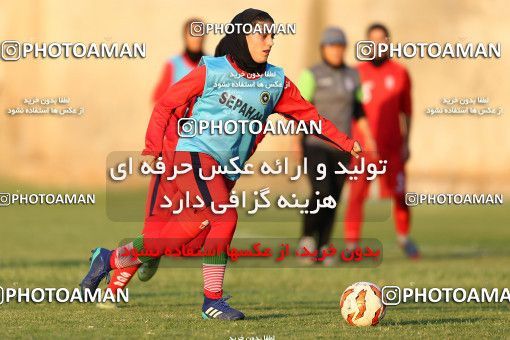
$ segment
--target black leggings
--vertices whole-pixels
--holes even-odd
[[[321,199],[330,195],[336,200],[338,206],[346,176],[345,174],[337,175],[333,171],[340,169],[337,162],[341,162],[344,166],[348,167],[351,157],[348,153],[325,146],[311,145],[303,143],[304,157],[307,157],[308,165],[308,177],[310,181],[312,189],[308,210],[313,212],[317,207],[317,199]],[[319,248],[329,243],[335,220],[336,209],[322,208],[315,214],[308,214],[304,215],[304,219],[303,236],[310,236],[315,237],[317,244]],[[317,165],[321,163],[325,164],[327,171],[326,177],[320,181],[315,178],[321,175],[317,171]],[[317,191],[321,192],[318,196],[314,193]]]

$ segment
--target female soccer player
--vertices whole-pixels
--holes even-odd
[[[192,171],[176,177],[175,182],[178,189],[171,202],[177,202],[188,193],[192,204],[204,202],[205,207],[200,209],[186,208],[159,230],[138,237],[128,245],[112,250],[97,248],[93,250],[89,272],[81,282],[82,289],[95,290],[112,269],[126,267],[149,261],[151,256],[125,256],[126,252],[135,249],[138,254],[147,249],[155,249],[161,253],[166,248],[176,248],[194,239],[209,224],[210,229],[203,246],[205,254],[213,252],[218,255],[205,257],[203,266],[204,288],[204,302],[202,306],[202,317],[230,320],[244,319],[244,314],[228,305],[222,289],[227,257],[225,252],[233,236],[237,221],[236,208],[227,208],[223,214],[213,213],[211,206],[229,202],[230,192],[240,174],[217,175],[205,182],[201,177],[210,176],[218,166],[231,168],[228,160],[238,157],[238,166],[242,169],[252,150],[257,136],[248,133],[223,135],[204,133],[178,140],[173,162],[183,168],[188,164],[192,164]],[[168,123],[173,110],[195,96],[199,97],[193,108],[192,115],[196,121],[207,120],[221,123],[230,120],[244,121],[248,119],[265,122],[270,114],[278,112],[288,119],[322,122],[322,135],[317,136],[326,142],[357,157],[361,150],[359,144],[336,129],[330,121],[320,116],[314,106],[302,98],[297,88],[284,74],[282,69],[266,63],[273,44],[273,35],[262,33],[245,34],[236,30],[223,38],[217,48],[225,56],[219,57],[204,57],[204,63],[168,89],[153,111],[146,134],[146,145],[143,154],[156,157],[163,152],[163,141],[167,132]],[[260,10],[248,9],[235,16],[231,23],[238,27],[245,24],[258,25],[275,23],[270,15]],[[233,86],[241,80],[245,82],[255,82],[256,86],[238,87]],[[221,87],[216,84],[227,84]]]

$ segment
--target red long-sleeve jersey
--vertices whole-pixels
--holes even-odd
[[[206,79],[206,66],[199,66],[182,79],[168,89],[157,103],[152,113],[147,130],[145,142],[145,148],[142,153],[144,155],[152,155],[156,157],[163,151],[163,141],[166,134],[169,139],[175,139],[176,131],[168,131],[174,129],[167,129],[171,117],[177,113],[175,109],[187,103],[194,97],[201,96],[203,91]],[[274,111],[281,114],[287,119],[310,122],[311,121],[321,121],[322,129],[322,135],[315,136],[334,146],[344,151],[351,152],[354,144],[354,140],[350,139],[347,135],[341,132],[328,120],[320,115],[312,104],[305,100],[301,95],[297,87],[285,76],[285,87],[279,100],[275,106]],[[229,61],[232,65],[240,74],[244,73],[230,58]]]
[[[153,92],[152,98],[153,102],[157,102],[163,95],[169,87],[169,86],[173,85],[174,74],[175,70],[174,69],[174,65],[171,59],[166,62],[164,66],[159,80]],[[198,62],[194,62],[183,52],[182,56],[184,63],[191,69],[192,69],[198,66]]]
[[[409,117],[411,116],[412,107],[411,92],[411,80],[407,71],[404,66],[390,59],[386,61],[381,65],[377,66],[370,62],[363,62],[357,66],[359,72],[362,85],[363,95],[363,105],[367,120],[377,144],[378,151],[384,154],[395,153],[400,154],[403,138],[400,123],[400,114],[402,113]],[[363,135],[359,129],[355,128],[352,135],[360,141],[363,141]]]

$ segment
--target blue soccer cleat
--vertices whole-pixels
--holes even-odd
[[[229,306],[226,300],[230,299],[230,296],[214,300],[204,297],[204,302],[202,308],[202,315],[203,319],[209,319],[232,320],[240,320],[245,318],[245,315],[241,312]]]
[[[89,271],[80,284],[81,290],[83,294],[87,288],[91,293],[95,291],[98,287],[101,281],[106,277],[106,281],[109,282],[109,273],[111,269],[110,264],[109,265],[110,259],[111,251],[107,249],[103,248],[96,248],[92,250],[92,255],[90,259],[90,266]]]
[[[407,239],[401,246],[406,256],[410,259],[415,259],[415,260],[420,258],[420,253],[417,246],[411,239]]]

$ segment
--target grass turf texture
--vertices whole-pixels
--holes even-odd
[[[135,277],[130,286],[130,303],[116,310],[100,310],[92,304],[22,304],[12,303],[0,305],[0,337],[69,338],[107,337],[208,338],[220,339],[273,336],[277,338],[344,338],[357,336],[392,338],[430,338],[507,337],[510,331],[509,318],[510,304],[455,304],[408,304],[389,308],[382,323],[378,327],[358,328],[347,325],[339,313],[339,296],[348,285],[357,281],[370,281],[380,285],[393,285],[423,287],[510,287],[509,207],[460,207],[418,207],[413,210],[413,236],[421,248],[424,257],[418,262],[406,260],[396,245],[392,220],[364,225],[364,236],[379,238],[385,246],[383,263],[377,268],[330,269],[324,268],[239,268],[227,270],[225,290],[234,296],[230,304],[247,314],[247,320],[232,322],[202,320],[200,316],[202,279],[200,269],[161,269],[150,282],[142,283]],[[113,223],[105,215],[105,196],[98,195],[96,206],[13,206],[1,208],[0,230],[2,245],[0,260],[0,287],[76,287],[88,268],[87,260],[94,246],[112,247],[122,238],[135,236],[141,228],[141,223]],[[272,236],[299,237],[300,223],[264,223],[240,223],[236,232],[237,237]],[[372,203],[369,209],[388,209],[387,203]],[[334,237],[342,237],[341,223],[337,223]],[[136,196],[143,211],[144,193]]]

